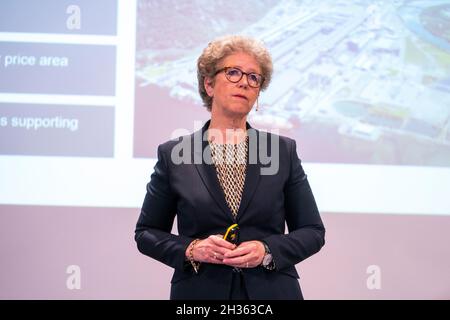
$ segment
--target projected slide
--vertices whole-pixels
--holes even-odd
[[[277,131],[296,140],[298,153],[303,163],[321,210],[325,212],[405,214],[450,214],[450,204],[447,193],[450,188],[450,1],[355,1],[271,0],[225,1],[151,0],[1,0],[0,5],[0,204],[140,208],[155,163],[157,147],[175,134],[187,134],[200,128],[211,115],[202,104],[197,88],[196,61],[205,45],[219,35],[242,34],[262,39],[274,57],[273,81],[259,99],[259,111],[249,113],[248,120],[256,129]]]
[[[274,57],[274,81],[260,97],[260,111],[251,113],[248,120],[257,128],[275,129],[297,140],[304,160],[311,162],[430,166],[450,166],[450,2],[446,1],[254,1],[239,2],[238,12],[234,1],[215,1],[205,6],[203,1],[175,1],[139,0],[138,6],[136,68],[135,157],[154,157],[157,143],[177,127],[182,126],[191,129],[193,120],[204,118],[196,81],[196,60],[205,44],[213,38],[222,34],[241,33],[259,38],[267,44]],[[179,120],[170,121],[174,113]],[[159,31],[164,24],[164,32]]]
[[[0,41],[0,91],[8,102],[0,102],[0,154],[9,155],[112,157],[114,153],[114,105],[98,105],[99,100],[95,97],[115,96],[116,48],[112,45],[89,43],[84,39],[74,40],[71,36],[75,34],[92,35],[115,35],[117,2],[108,0],[96,1],[40,1],[6,0],[1,3],[0,31],[9,36],[12,41]]]

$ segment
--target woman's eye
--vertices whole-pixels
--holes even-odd
[[[260,82],[259,81],[259,77],[255,74],[250,74],[249,76],[251,81],[255,82],[256,83]]]
[[[233,76],[239,75],[240,73],[240,71],[236,69],[229,69],[228,71],[228,75]]]

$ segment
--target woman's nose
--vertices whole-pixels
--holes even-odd
[[[243,74],[243,75],[239,82],[238,81],[238,85],[241,87],[244,87],[245,85],[246,88],[249,87],[248,80],[248,76],[247,74]]]

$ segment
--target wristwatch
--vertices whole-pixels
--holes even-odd
[[[265,254],[261,263],[262,267],[268,270],[274,270],[275,268],[273,257],[270,250],[268,246],[265,242],[262,242],[264,246],[265,250]]]

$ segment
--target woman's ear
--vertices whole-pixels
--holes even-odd
[[[213,93],[214,89],[213,84],[213,80],[211,78],[205,77],[204,80],[204,86],[207,93],[209,97],[213,97]]]

